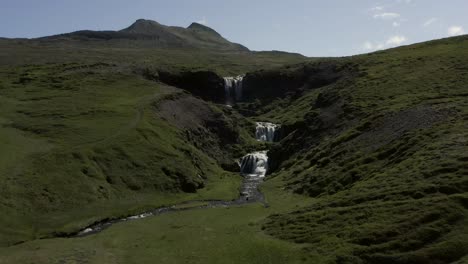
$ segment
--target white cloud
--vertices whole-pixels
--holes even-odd
[[[365,41],[367,42],[364,42],[363,47],[362,45],[363,50],[369,52],[373,51],[380,50],[384,49],[385,45],[384,43],[374,43],[369,41]]]
[[[195,22],[200,24],[204,25],[207,25],[208,23],[206,17],[203,17],[199,20]]]
[[[429,19],[422,24],[424,25],[422,26],[427,27],[434,23],[438,21],[438,19],[436,18],[431,18]]]
[[[372,11],[383,11],[384,9],[384,7],[380,6],[376,6],[370,9]]]
[[[401,24],[401,22],[397,22],[395,20],[392,24],[393,27],[399,27]]]
[[[453,26],[449,28],[448,29],[448,35],[451,36],[457,36],[461,35],[466,34],[463,28],[464,27],[458,26]]]
[[[408,4],[412,2],[412,0],[397,0],[398,3],[407,3]]]
[[[396,13],[386,12],[383,13],[375,14],[373,17],[376,19],[391,20],[396,19],[400,17],[400,14]]]
[[[396,35],[389,38],[386,42],[387,45],[390,46],[398,46],[402,44],[407,40],[405,36],[400,35]]]
[[[363,45],[363,49],[366,50],[374,50],[374,46],[370,41],[366,41]]]
[[[372,51],[381,50],[387,48],[395,47],[400,45],[406,42],[407,40],[408,39],[404,36],[400,35],[390,36],[386,41],[374,42],[368,41],[364,42],[362,47],[364,51]]]

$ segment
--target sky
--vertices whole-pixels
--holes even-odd
[[[51,0],[0,0],[0,37],[23,37],[32,38],[86,29],[93,30],[117,30],[125,28],[140,18],[155,20],[162,24],[186,27],[193,22],[199,22],[214,29],[231,41],[243,44],[252,50],[279,50],[300,53],[311,57],[332,56],[345,56],[364,53],[434,39],[465,34],[468,32],[468,0],[328,0],[239,0],[235,1],[221,0]]]

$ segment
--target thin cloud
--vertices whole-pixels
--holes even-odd
[[[464,29],[462,28],[464,27],[458,26],[453,26],[448,28],[448,35],[451,36],[457,36],[466,34]]]
[[[374,50],[374,46],[373,43],[369,42],[371,41],[366,41],[363,45],[363,49],[366,50]]]
[[[384,9],[384,7],[382,6],[376,6],[370,9],[372,11],[383,11]]]
[[[367,41],[363,43],[362,47],[364,51],[368,51],[368,52],[372,51],[381,50],[387,48],[389,48],[399,46],[406,42],[407,42],[407,38],[405,36],[401,35],[390,36],[386,41],[375,42]]]
[[[207,25],[208,23],[206,17],[203,17],[199,20],[195,22],[200,24],[204,25]]]
[[[424,25],[422,26],[427,27],[433,24],[439,20],[436,18],[431,18],[429,19],[422,24]]]
[[[389,12],[385,12],[383,13],[375,14],[373,17],[376,19],[391,20],[396,19],[400,17],[400,14],[396,13]]]
[[[400,35],[396,35],[389,38],[386,42],[387,46],[398,46],[402,44],[407,40],[405,36]]]

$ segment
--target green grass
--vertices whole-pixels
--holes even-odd
[[[466,199],[468,190],[466,165],[468,105],[466,90],[467,77],[465,63],[468,59],[467,37],[432,42],[365,55],[335,60],[336,65],[357,65],[357,72],[353,79],[308,91],[298,99],[284,98],[271,104],[277,106],[271,111],[265,111],[270,105],[258,110],[265,113],[262,118],[287,123],[305,123],[305,132],[297,132],[274,148],[295,152],[283,154],[279,171],[273,176],[284,180],[286,190],[316,198],[311,204],[291,213],[269,216],[264,226],[267,233],[279,238],[307,245],[310,256],[324,256],[324,263],[448,263],[459,260],[468,253],[463,245],[468,244]],[[338,99],[328,106],[318,108],[315,103],[319,94],[338,94]]]
[[[270,214],[291,210],[305,204],[310,201],[298,195],[293,195],[285,193],[280,190],[280,182],[274,180],[269,182],[262,187],[271,206],[267,209],[258,204],[239,207],[208,209],[198,209],[187,211],[170,213],[132,222],[128,222],[115,225],[99,234],[83,238],[63,239],[50,239],[28,242],[24,244],[8,248],[0,249],[3,263],[48,263],[82,261],[89,263],[150,263],[156,260],[161,263],[303,263],[311,260],[303,251],[303,246],[279,240],[266,235],[261,229],[263,219]]]

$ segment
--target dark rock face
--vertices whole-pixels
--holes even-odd
[[[239,167],[235,161],[236,156],[231,148],[240,142],[240,131],[238,125],[238,121],[220,112],[214,111],[208,103],[182,92],[177,96],[169,96],[163,100],[154,104],[156,113],[170,124],[185,132],[185,137],[191,144],[217,161],[220,166],[226,170],[235,172],[239,172]]]
[[[339,96],[337,92],[335,91],[326,91],[328,92],[323,92],[319,94],[316,100],[315,105],[316,108],[321,108],[326,107],[331,105],[339,99]]]
[[[224,85],[223,79],[214,72],[206,71],[199,71],[191,72],[193,71],[175,73],[171,72],[160,71],[158,72],[159,80],[162,82],[188,91],[194,95],[200,97],[205,100],[214,101],[212,102],[220,103],[224,102],[225,98]]]
[[[237,163],[233,161],[232,162],[228,162],[226,161],[225,163],[221,163],[220,165],[224,170],[232,172],[240,172],[240,168],[238,164],[239,163]]]
[[[347,72],[337,68],[333,63],[320,63],[318,64],[306,65],[290,70],[281,70],[259,71],[247,74],[244,79],[243,95],[245,100],[250,100],[257,99],[267,101],[280,97],[290,96],[293,98],[297,98],[306,90],[322,87],[333,83],[348,74]]]
[[[198,189],[202,189],[204,187],[204,183],[201,181],[186,180],[186,178],[183,179],[185,180],[181,182],[181,188],[183,192],[190,193],[196,193]]]
[[[299,151],[308,149],[318,144],[324,135],[334,135],[343,129],[344,124],[343,115],[343,100],[336,91],[331,90],[323,93],[322,98],[317,100],[311,109],[316,109],[320,108],[319,112],[312,111],[305,115],[305,119],[291,124],[285,124],[281,126],[280,134],[282,139],[279,144],[275,144],[269,152],[270,163],[269,172],[273,172],[281,167],[283,162],[289,159]]]
[[[303,148],[304,142],[300,142],[295,139],[297,138],[301,138],[305,135],[312,132],[307,126],[305,122],[297,122],[293,124],[287,124],[282,126],[279,133],[282,135],[287,135],[281,142],[272,146],[268,153],[269,159],[269,164],[268,173],[274,172],[281,166],[282,162],[290,158],[299,149]]]

